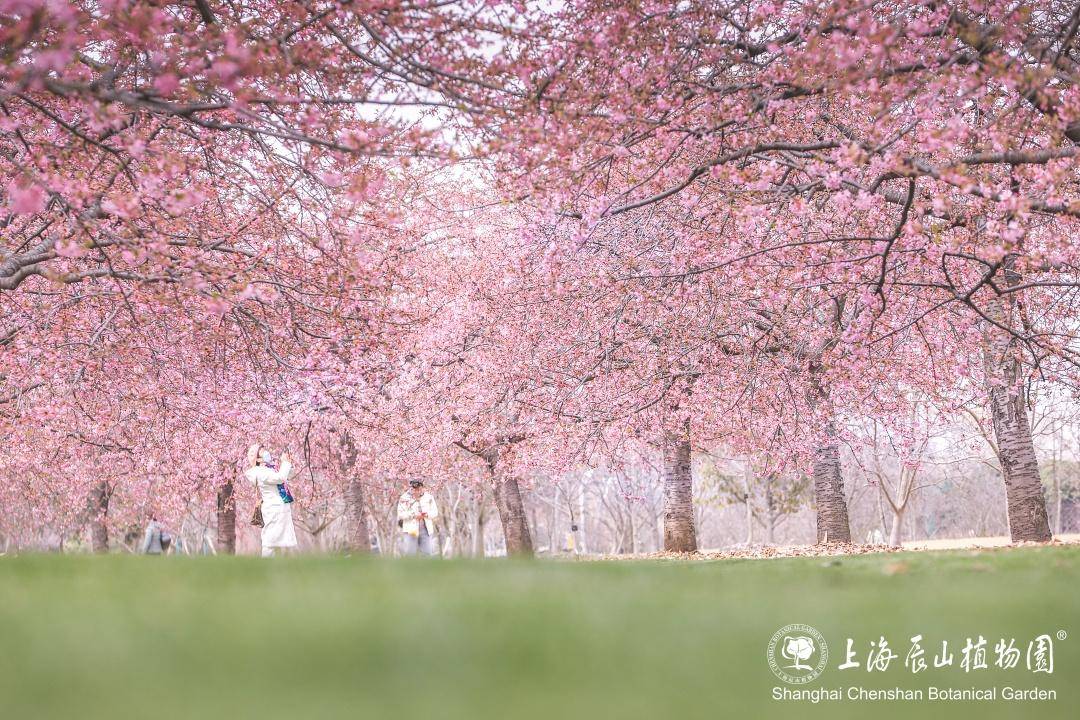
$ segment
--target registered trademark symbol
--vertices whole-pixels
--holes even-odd
[[[1063,629],[1057,630],[1056,636],[1059,641],[1065,640],[1067,637],[1067,632]]]

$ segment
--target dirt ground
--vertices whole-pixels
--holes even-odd
[[[820,545],[756,546],[721,549],[704,549],[692,554],[668,553],[664,552],[629,555],[601,555],[579,556],[578,559],[591,560],[630,560],[653,559],[690,560],[713,560],[737,558],[764,558],[818,556],[822,557],[912,551],[950,550],[961,549],[990,549],[1014,546],[1009,537],[1005,536],[924,540],[905,542],[901,549],[886,545],[856,544],[849,545],[832,543]],[[1080,534],[1062,534],[1054,538],[1053,544],[1080,544]]]
[[[908,550],[930,550],[976,548],[991,548],[1008,546],[1012,544],[1008,536],[997,536],[995,537],[959,538],[912,541],[903,543],[903,549]],[[1064,544],[1073,544],[1080,543],[1080,534],[1062,534],[1055,537],[1055,541]]]

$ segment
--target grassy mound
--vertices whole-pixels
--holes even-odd
[[[1074,717],[1080,673],[1080,548],[1073,546],[977,552],[920,553],[679,563],[565,563],[504,561],[394,561],[362,558],[304,557],[283,559],[32,556],[0,559],[0,703],[5,718],[433,718],[561,718],[906,717],[923,708],[900,702],[785,702],[771,699],[776,680],[764,660],[769,637],[782,625],[802,622],[816,627],[829,643],[831,656],[823,676],[807,687],[1010,687],[1055,689],[1059,699],[1021,707],[1005,701],[937,704],[952,717]],[[1060,630],[1069,636],[1055,643],[1055,671],[1050,675],[993,666],[996,639],[1013,637],[1022,654],[1034,636]],[[902,665],[912,635],[922,634],[929,659],[947,639],[957,665],[913,675]],[[988,669],[965,673],[958,667],[965,638],[986,636]],[[865,652],[883,634],[899,656],[886,673],[865,672]],[[863,668],[840,672],[847,637],[853,637]]]

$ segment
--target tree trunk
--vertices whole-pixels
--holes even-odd
[[[443,547],[443,551],[444,557],[453,557],[461,554],[460,549],[460,539],[458,536],[458,510],[461,497],[461,490],[459,486],[455,497],[449,490],[447,496],[455,498],[449,505],[449,511],[446,515],[447,519],[445,523],[448,538]]]
[[[497,467],[499,457],[497,448],[484,453],[493,484],[495,502],[503,530],[507,556],[521,556],[530,557],[533,553],[533,546],[526,513],[517,479],[512,474],[500,472]]]
[[[817,543],[835,542],[851,543],[850,528],[842,476],[838,444],[834,441],[835,433],[830,426],[827,432],[830,442],[816,449],[813,470],[813,475],[816,507]]]
[[[680,432],[665,432],[663,446],[664,516],[664,550],[671,552],[689,553],[697,551],[697,538],[694,519],[691,461],[691,447],[688,422]]]
[[[582,485],[579,500],[579,510],[577,519],[579,531],[579,538],[580,542],[575,545],[581,554],[588,554],[587,518],[586,511],[586,490],[584,485]]]
[[[531,556],[533,552],[532,540],[518,483],[516,478],[509,475],[501,479],[497,479],[495,483],[495,498],[504,534],[507,556]]]
[[[1055,525],[1054,532],[1059,535],[1063,532],[1062,515],[1062,494],[1060,478],[1058,478],[1055,485]]]
[[[815,365],[811,370],[811,387],[809,395],[810,405],[822,409],[826,419],[824,426],[825,442],[815,450],[813,469],[813,481],[816,511],[817,543],[835,542],[851,543],[850,528],[838,445],[828,389],[820,377],[821,368]]]
[[[1051,537],[1039,467],[1033,443],[1023,390],[1022,370],[1018,350],[1012,336],[999,328],[989,327],[985,333],[984,354],[989,399],[998,454],[1006,488],[1008,521],[1012,541],[1049,541]],[[993,300],[988,306],[988,314],[996,323],[1006,328],[1015,326],[1012,317],[1015,304],[1011,296]],[[1015,287],[1022,280],[1015,268],[1016,255],[1008,255],[1003,262],[1006,286]]]
[[[339,471],[345,483],[345,549],[352,552],[371,553],[371,542],[365,507],[364,488],[362,480],[355,476],[355,472],[358,453],[354,442],[348,430],[342,428],[338,431],[339,449]]]
[[[775,545],[775,536],[777,513],[776,503],[774,493],[774,488],[775,476],[771,474],[766,477],[765,493],[767,532],[767,543],[771,546]]]
[[[93,489],[90,498],[90,524],[91,548],[94,553],[107,553],[109,548],[108,543],[108,533],[107,520],[110,497],[110,490],[106,481],[101,481]]]
[[[236,544],[236,511],[233,484],[231,480],[219,486],[216,499],[216,515],[217,519],[216,546],[217,552],[221,554],[235,554]]]
[[[552,493],[551,504],[551,510],[549,518],[548,533],[548,543],[549,553],[554,554],[559,551],[558,544],[560,541],[557,536],[558,524],[558,501],[559,487],[555,486]]]
[[[363,482],[358,478],[352,478],[347,484],[345,496],[346,503],[345,514],[346,523],[345,532],[345,543],[348,550],[361,553],[371,553],[371,539],[365,509]]]
[[[373,530],[379,555],[393,555],[393,540],[397,535],[396,515],[395,508],[391,508],[389,513],[380,514],[370,501],[365,505],[366,517],[369,522],[369,530]]]
[[[747,532],[745,544],[748,547],[752,546],[754,541],[754,523],[753,510],[750,498],[748,494],[745,499],[745,512],[747,527]]]
[[[473,556],[481,558],[485,556],[485,524],[486,519],[483,494],[479,494],[477,500],[477,506],[476,519],[473,540]]]
[[[1061,479],[1059,473],[1060,458],[1061,452],[1060,443],[1061,437],[1059,432],[1055,437],[1053,453],[1052,482],[1052,497],[1054,505],[1054,515],[1053,534],[1058,535],[1062,534],[1062,524],[1061,520],[1062,504],[1062,496]]]
[[[904,510],[892,510],[892,521],[889,536],[889,546],[894,547],[901,547],[902,543],[902,523],[904,515]]]
[[[1040,476],[1023,395],[1015,385],[1007,388],[995,383],[989,390],[993,424],[1000,462],[1006,488],[1008,521],[1012,541],[1049,541],[1051,537]]]
[[[539,520],[535,503],[532,503],[528,511],[527,518],[528,518],[527,525],[533,532],[540,533],[541,527]]]

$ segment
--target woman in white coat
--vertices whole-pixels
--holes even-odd
[[[283,453],[280,459],[280,467],[273,467],[273,458],[269,451],[255,445],[249,449],[248,457],[250,468],[244,472],[247,479],[257,487],[261,501],[262,515],[264,524],[261,532],[262,557],[272,557],[278,548],[294,548],[298,545],[293,524],[291,504],[285,502],[278,486],[286,482],[291,470],[291,461],[287,453]]]

